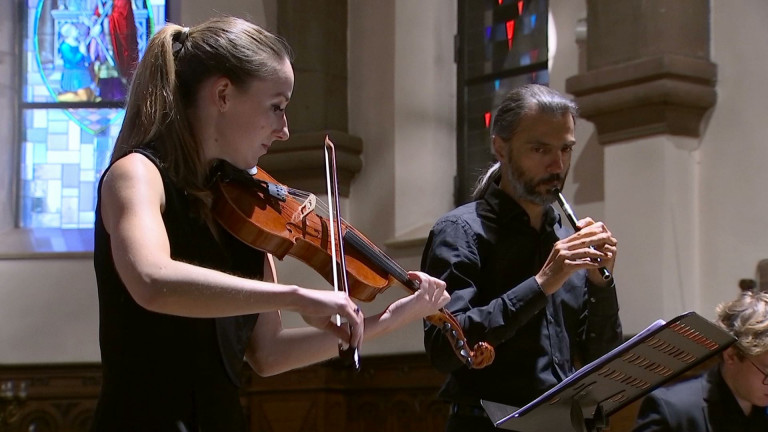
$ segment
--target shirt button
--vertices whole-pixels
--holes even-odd
[[[559,363],[559,359],[558,356],[555,356],[553,357],[554,363],[558,364]]]
[[[596,302],[596,299],[593,297],[591,297],[590,300],[593,304],[594,303]]]

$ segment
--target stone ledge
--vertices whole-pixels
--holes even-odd
[[[716,104],[716,65],[708,61],[675,55],[661,55],[591,71],[569,78],[566,82],[566,91],[574,95],[582,117],[594,123],[598,131],[599,141],[604,144],[661,134],[695,137],[700,137],[702,120],[707,111]]]

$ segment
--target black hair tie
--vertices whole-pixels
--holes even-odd
[[[183,27],[177,35],[177,40],[173,42],[172,48],[173,56],[177,57],[181,50],[184,46],[189,36],[189,31],[190,31],[189,27]]]

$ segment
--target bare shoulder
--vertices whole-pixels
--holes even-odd
[[[112,189],[117,187],[133,185],[136,187],[145,186],[150,186],[144,182],[161,181],[160,174],[153,162],[146,157],[138,153],[132,153],[120,159],[113,164],[105,174],[104,183],[104,187]]]
[[[122,158],[113,164],[105,174],[101,190],[101,196],[100,209],[108,232],[111,225],[127,215],[152,209],[161,211],[164,206],[164,197],[162,179],[156,165],[146,157],[137,153],[133,153]]]

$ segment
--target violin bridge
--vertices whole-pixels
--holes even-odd
[[[292,222],[297,224],[313,211],[314,211],[316,204],[316,198],[314,194],[309,194],[307,198],[301,205],[297,211],[292,218]]]

